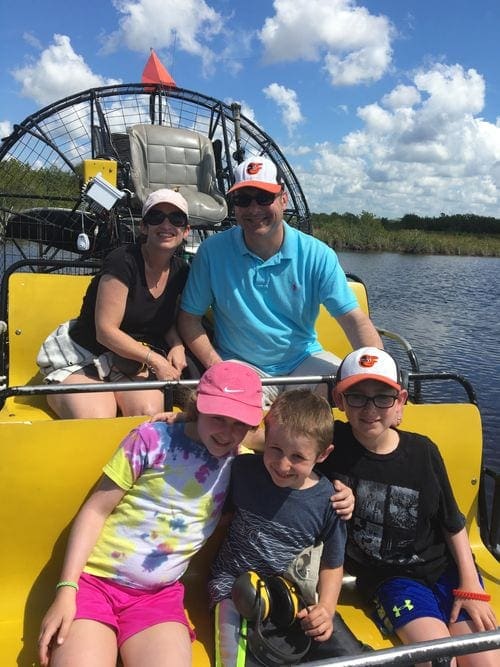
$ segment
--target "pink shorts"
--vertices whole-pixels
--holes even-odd
[[[78,581],[79,587],[76,598],[77,608],[75,619],[88,619],[97,621],[112,627],[116,631],[118,648],[133,635],[159,623],[172,622],[181,623],[188,628],[191,641],[195,641],[195,634],[187,618],[184,608],[184,587],[182,583],[176,582],[155,592],[140,590],[118,584],[111,580],[83,573]]]

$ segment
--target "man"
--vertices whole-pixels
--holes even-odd
[[[235,183],[228,192],[236,216],[237,226],[212,236],[202,243],[193,261],[182,299],[178,325],[182,337],[206,369],[222,359],[237,359],[251,364],[264,376],[297,376],[334,374],[341,360],[332,353],[324,351],[318,341],[314,327],[322,303],[344,330],[353,348],[370,345],[382,348],[382,342],[372,322],[359,306],[334,251],[322,242],[289,226],[283,219],[288,200],[282,176],[274,163],[263,157],[253,157],[242,162],[235,170]],[[213,310],[215,333],[213,345],[201,321],[210,306]],[[265,387],[266,398],[270,403],[280,390],[275,387]]]

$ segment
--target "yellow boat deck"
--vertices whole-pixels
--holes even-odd
[[[122,418],[99,420],[56,420],[47,408],[43,397],[10,397],[0,412],[0,436],[3,447],[3,459],[0,474],[0,520],[4,533],[0,555],[0,651],[2,665],[26,667],[36,664],[36,642],[41,619],[54,594],[70,523],[87,493],[99,476],[102,467],[121,439],[142,418]],[[472,404],[434,405],[407,405],[402,426],[407,430],[423,432],[438,444],[446,464],[461,510],[465,513],[472,548],[496,613],[500,619],[500,567],[481,541],[477,520],[477,502],[481,460],[481,423],[478,409]],[[76,313],[89,278],[50,275],[18,274],[11,277],[9,293],[10,386],[41,383],[33,361],[43,337],[59,323]],[[186,576],[186,606],[197,633],[193,663],[197,666],[213,665],[212,636],[205,592],[206,572],[221,536],[216,534],[192,562]],[[393,644],[381,636],[350,585],[342,590],[339,609],[344,619],[359,639],[375,648],[388,648]],[[327,325],[327,318],[320,319],[319,330],[324,344],[329,347],[338,334]],[[366,295],[363,288],[362,297],[366,308]],[[335,418],[342,418],[342,414],[335,412]]]

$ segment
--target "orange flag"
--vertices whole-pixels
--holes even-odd
[[[151,49],[151,53],[143,71],[141,81],[142,83],[159,84],[170,87],[177,87],[174,80],[159,59],[153,49]]]

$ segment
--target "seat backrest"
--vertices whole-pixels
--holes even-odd
[[[116,449],[122,438],[137,424],[144,420],[144,416],[130,418],[40,421],[32,423],[0,424],[0,439],[11,453],[4,458],[0,475],[0,520],[4,526],[10,525],[8,541],[4,540],[0,555],[0,649],[3,664],[28,667],[36,663],[37,636],[43,615],[52,600],[66,545],[69,525],[92,486],[97,480],[104,464]],[[212,649],[211,632],[206,591],[206,565],[191,568],[189,590],[186,597],[189,615],[196,627],[197,640],[193,646],[193,664],[202,667],[210,667]]]
[[[42,377],[36,365],[36,358],[40,347],[46,336],[61,323],[78,315],[80,311],[82,300],[92,276],[86,275],[71,275],[40,273],[19,273],[11,273],[8,279],[7,319],[9,344],[8,365],[8,386],[19,386],[42,383]],[[2,417],[11,420],[19,420],[30,413],[37,418],[49,418],[51,414],[44,397],[10,397],[1,411]]]
[[[131,174],[136,196],[143,203],[149,194],[156,189],[167,187],[179,189],[188,202],[190,220],[192,224],[219,224],[227,215],[227,206],[224,198],[217,188],[215,160],[212,143],[208,137],[197,132],[187,129],[153,125],[135,125],[127,129],[130,138]]]
[[[41,619],[53,596],[67,540],[68,528],[87,492],[99,475],[103,465],[129,430],[142,421],[141,416],[111,419],[63,420],[0,424],[0,441],[5,445],[0,470],[0,524],[9,527],[0,554],[0,649],[4,664],[28,667],[35,662],[36,643]],[[476,519],[478,480],[481,458],[481,423],[476,405],[407,405],[402,426],[406,429],[426,434],[437,444],[443,456],[459,504],[466,517],[473,550],[497,614],[500,613],[500,588],[498,578],[498,563],[479,540]],[[207,572],[220,535],[215,535],[193,560],[184,579],[186,586],[186,605],[196,628],[197,640],[193,647],[193,666],[206,667],[213,663],[213,642],[206,590]],[[340,606],[340,613],[356,633],[356,613],[363,608],[357,598]],[[373,632],[362,639],[376,647],[380,644],[379,631],[370,622]],[[334,418],[345,418],[345,414],[335,409]],[[366,616],[360,626],[366,629]]]
[[[315,326],[319,341],[323,348],[342,358],[352,351],[352,347],[343,330],[336,320],[330,315],[325,307],[321,305],[319,314]],[[355,293],[360,307],[365,313],[369,314],[369,309],[366,289],[363,283],[357,282],[349,282],[349,285]]]

